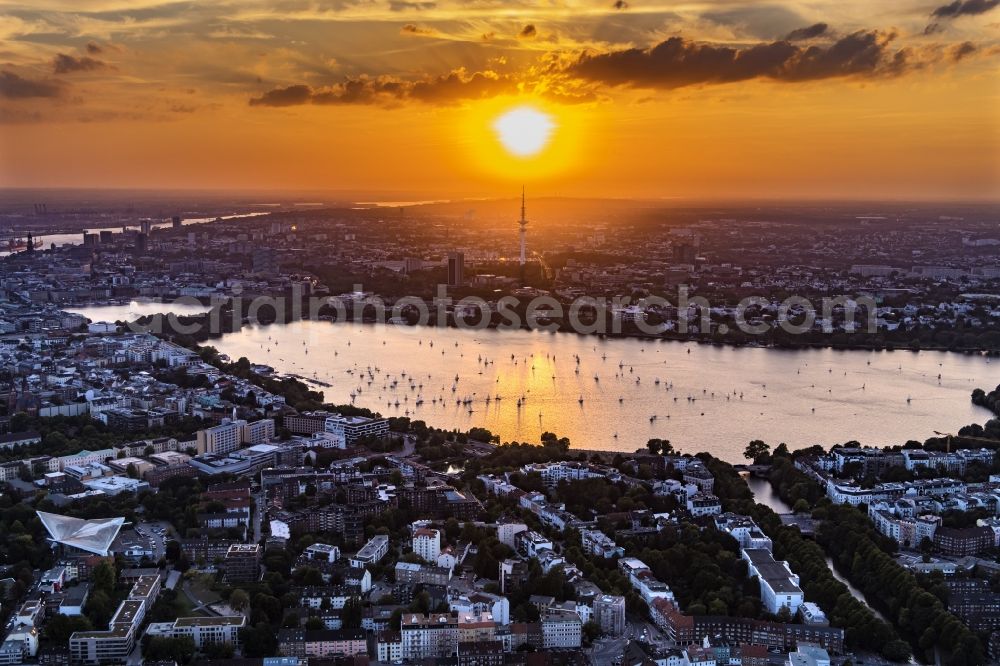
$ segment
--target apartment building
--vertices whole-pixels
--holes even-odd
[[[600,626],[602,633],[620,637],[625,631],[625,600],[623,596],[602,594],[594,598],[591,605],[593,620]]]
[[[422,659],[447,658],[456,655],[458,642],[458,614],[448,613],[438,613],[427,615],[409,613],[402,616],[400,629],[403,659],[415,660]]]
[[[353,556],[349,558],[350,567],[363,568],[378,562],[388,553],[389,539],[388,535],[376,535],[370,540]]]
[[[424,562],[433,564],[436,563],[441,553],[441,534],[439,530],[431,528],[420,528],[415,531],[412,538],[412,549],[414,553],[421,558]]]
[[[748,576],[756,576],[759,582],[761,599],[767,611],[775,615],[785,606],[794,617],[804,600],[804,595],[799,585],[799,577],[792,572],[787,562],[776,562],[768,550],[751,548],[742,550],[742,557],[748,564]]]
[[[388,420],[380,418],[376,419],[358,416],[344,416],[334,414],[325,419],[323,431],[330,434],[338,444],[342,442],[344,447],[353,446],[360,440],[364,438],[382,438],[388,435],[389,429]]]
[[[238,648],[239,642],[239,633],[246,625],[246,617],[242,615],[234,616],[192,617],[177,618],[172,622],[151,623],[146,630],[147,635],[173,638],[190,637],[199,651],[213,645],[228,644]]]

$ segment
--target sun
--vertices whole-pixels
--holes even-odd
[[[509,153],[521,158],[531,157],[539,153],[548,143],[552,133],[556,126],[551,116],[530,106],[522,106],[510,110],[504,113],[495,120],[493,127],[500,142]]]

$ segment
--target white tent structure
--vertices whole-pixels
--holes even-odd
[[[98,555],[109,556],[111,546],[125,522],[123,517],[87,520],[50,513],[37,511],[37,515],[50,535],[50,539],[57,543]]]

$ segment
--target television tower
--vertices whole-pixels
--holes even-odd
[[[522,197],[521,216],[518,223],[520,229],[519,233],[520,237],[520,263],[521,277],[523,282],[526,262],[526,229],[528,222],[526,218],[525,191],[522,185]]]

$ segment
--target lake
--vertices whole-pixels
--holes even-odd
[[[742,452],[748,441],[759,437],[774,446],[783,441],[793,448],[857,440],[868,445],[890,445],[933,436],[935,430],[952,433],[968,423],[988,421],[990,413],[971,404],[970,394],[976,387],[991,388],[1000,383],[1000,364],[986,357],[939,352],[803,350],[745,348],[528,331],[473,330],[301,321],[285,325],[247,326],[210,343],[235,360],[242,356],[314,382],[329,403],[353,403],[388,416],[408,416],[445,429],[483,426],[507,441],[537,442],[545,430],[570,438],[574,447],[631,452],[654,437],[667,439],[684,452],[707,451],[730,462],[743,462]],[[155,311],[158,304],[148,303],[139,310],[136,305],[72,309],[94,320],[114,320]]]
[[[235,360],[242,356],[331,386],[318,386],[330,403],[352,402],[390,416],[408,416],[442,428],[486,427],[504,440],[536,442],[545,430],[569,438],[576,447],[628,451],[641,447],[652,437],[669,439],[684,452],[707,451],[729,461],[740,461],[746,442],[756,438],[797,448],[814,444],[830,445],[855,439],[870,445],[902,444],[909,439],[926,439],[936,430],[950,432],[970,423],[987,421],[990,413],[970,403],[972,389],[1000,384],[1000,365],[985,357],[936,352],[838,351],[826,349],[800,351],[716,346],[634,339],[610,339],[561,333],[433,328],[303,321],[286,325],[245,327],[212,343]]]

